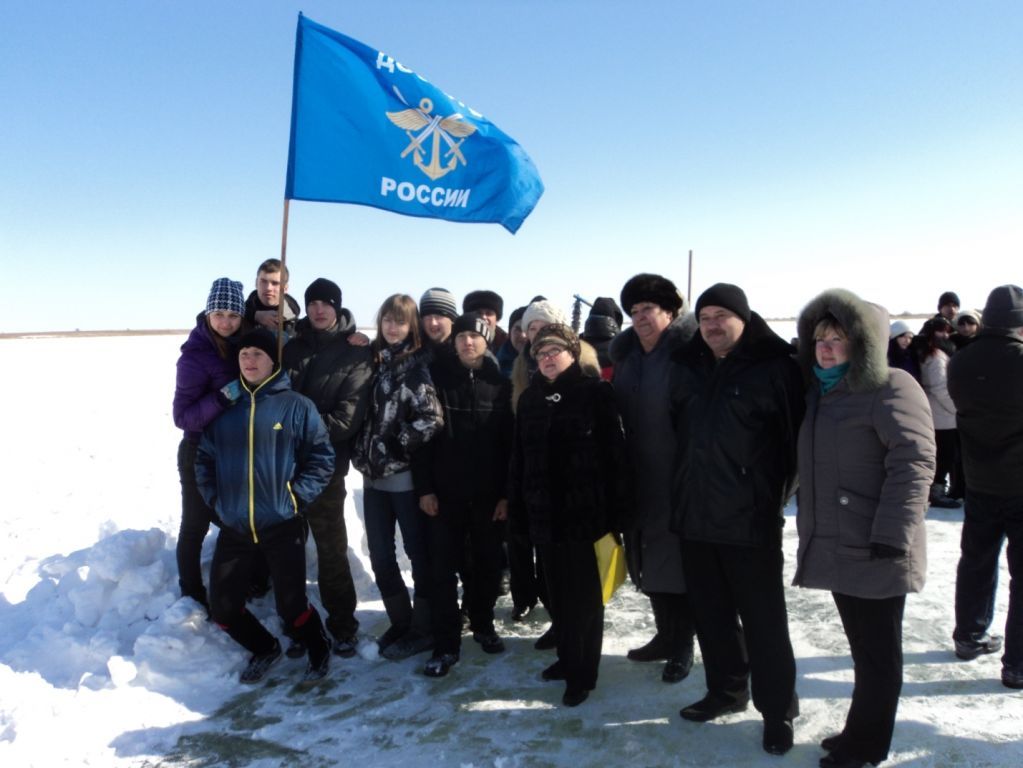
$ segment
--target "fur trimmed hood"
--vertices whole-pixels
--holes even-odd
[[[848,353],[850,366],[846,379],[850,391],[858,393],[876,390],[883,386],[889,378],[887,355],[889,328],[889,313],[881,306],[867,302],[846,289],[829,289],[811,300],[802,311],[797,322],[799,345],[798,361],[808,382],[814,381],[813,367],[816,362],[814,332],[816,325],[829,314],[835,318],[845,331],[849,339]]]

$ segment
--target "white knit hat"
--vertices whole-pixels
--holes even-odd
[[[546,300],[538,300],[529,304],[524,313],[522,318],[521,325],[522,329],[527,330],[532,322],[536,320],[542,320],[544,325],[555,324],[568,325],[568,322],[563,312]]]

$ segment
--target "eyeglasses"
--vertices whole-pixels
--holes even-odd
[[[559,355],[566,350],[562,347],[555,347],[546,350],[537,352],[535,356],[536,360],[548,360],[556,358]]]

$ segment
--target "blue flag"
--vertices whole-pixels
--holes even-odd
[[[514,233],[533,209],[544,189],[534,164],[518,144],[480,114],[440,90],[390,56],[299,15],[296,44],[290,143],[285,198],[362,204],[410,215],[469,222],[498,222]]]

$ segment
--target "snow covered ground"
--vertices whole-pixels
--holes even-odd
[[[704,694],[702,665],[681,685],[662,684],[659,666],[627,662],[625,652],[653,634],[647,601],[627,586],[618,592],[608,610],[599,687],[581,707],[561,707],[562,684],[540,682],[539,673],[553,658],[531,647],[545,622],[511,623],[507,597],[499,604],[499,629],[507,638],[508,652],[489,658],[467,637],[462,660],[446,679],[430,680],[419,674],[424,657],[395,663],[378,659],[368,640],[355,659],[336,660],[327,681],[309,693],[295,688],[305,662],[279,663],[267,684],[250,689],[236,682],[245,656],[191,601],[178,599],[173,549],[180,509],[175,454],[179,435],[169,416],[175,363],[182,336],[0,340],[7,373],[0,384],[5,436],[0,447],[4,492],[4,537],[0,547],[0,766],[496,766],[817,766],[820,739],[841,727],[851,689],[852,662],[829,594],[789,590],[790,627],[797,658],[802,715],[796,722],[796,747],[784,758],[769,757],[760,748],[761,722],[753,710],[709,724],[685,723],[676,712]],[[1023,764],[1023,694],[1001,687],[997,656],[959,663],[951,653],[952,605],[961,511],[931,510],[928,521],[930,563],[927,589],[908,600],[905,627],[906,678],[890,766],[1013,766]],[[347,514],[363,629],[371,636],[386,624],[370,575],[357,472],[351,476]],[[1004,566],[995,622],[999,632],[1004,624],[1008,578]],[[271,599],[256,602],[257,614],[277,630]],[[790,565],[796,545],[792,520],[786,527],[785,549]],[[310,593],[318,600],[311,550]],[[214,547],[212,534],[203,553],[207,563]]]

